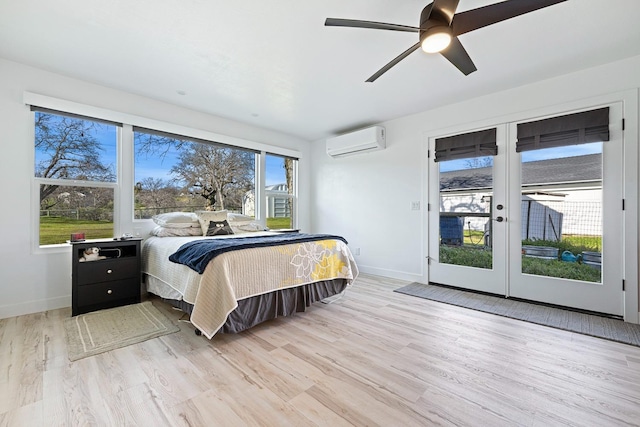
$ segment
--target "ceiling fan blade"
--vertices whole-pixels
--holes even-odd
[[[524,14],[563,2],[568,0],[509,0],[479,8],[458,13],[455,16],[451,26],[453,34],[456,36]]]
[[[453,37],[450,44],[447,48],[440,52],[443,56],[464,74],[467,75],[477,70],[472,60],[457,37]]]
[[[345,19],[333,18],[327,18],[325,22],[325,26],[337,26],[348,27],[363,28],[387,30],[410,32],[419,33],[419,28],[415,27],[393,24],[369,21]]]
[[[439,12],[443,17],[447,19],[446,24],[450,25],[453,18],[459,2],[459,0],[434,0],[432,5],[431,14],[435,10]]]
[[[367,78],[366,82],[373,82],[382,75],[398,63],[416,50],[420,48],[420,41],[405,51],[383,67],[368,79]]]

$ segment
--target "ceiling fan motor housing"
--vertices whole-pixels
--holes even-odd
[[[419,32],[419,36],[420,42],[424,41],[424,40],[428,33],[431,28],[440,27],[449,27],[450,23],[450,19],[443,13],[437,9],[433,9],[433,3],[430,3],[422,10],[420,19]]]

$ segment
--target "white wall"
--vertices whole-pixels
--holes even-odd
[[[0,246],[0,318],[57,308],[71,306],[71,260],[70,249],[34,253],[33,248],[31,224],[31,187],[33,171],[33,117],[23,100],[23,95],[26,91],[128,114],[144,117],[198,130],[211,132],[301,152],[299,184],[300,192],[299,209],[300,213],[299,226],[304,230],[310,229],[310,218],[308,212],[310,185],[309,143],[298,138],[178,107],[150,99],[84,82],[0,59],[0,132],[2,156],[0,162],[0,184],[3,188],[1,193],[0,232],[4,243]],[[121,225],[131,231],[132,223]]]
[[[426,235],[426,150],[428,136],[438,136],[443,129],[464,125],[471,130],[477,124],[488,122],[503,123],[505,118],[539,109],[640,87],[640,56],[479,98],[382,123],[387,129],[387,150],[336,159],[330,158],[325,153],[325,140],[314,141],[312,148],[313,167],[312,171],[313,193],[311,201],[312,227],[313,232],[330,232],[345,235],[352,250],[360,247],[360,255],[355,257],[362,271],[400,279],[423,281],[427,279],[424,244]],[[421,201],[422,211],[414,211],[410,209],[412,201]],[[632,127],[633,136],[637,142],[637,127]],[[637,234],[637,225],[632,232]]]

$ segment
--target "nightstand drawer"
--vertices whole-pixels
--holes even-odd
[[[82,286],[78,288],[78,295],[77,306],[101,304],[107,302],[139,297],[140,291],[139,280],[136,278],[115,282],[111,282],[99,283]]]
[[[78,263],[77,270],[77,285],[84,285],[102,282],[134,278],[138,280],[139,276],[138,265],[138,260],[134,257],[128,258],[121,258],[110,260],[103,260]]]

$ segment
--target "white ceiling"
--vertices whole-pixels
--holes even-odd
[[[572,0],[472,32],[459,37],[479,70],[466,77],[440,56],[415,52],[376,81],[365,84],[367,78],[418,40],[414,33],[323,26],[327,17],[367,20],[417,26],[421,10],[429,0],[324,0],[320,1],[266,0],[0,0],[0,57],[91,82],[312,140],[577,70],[640,54],[640,0]],[[461,0],[458,12],[498,2],[494,0]]]

